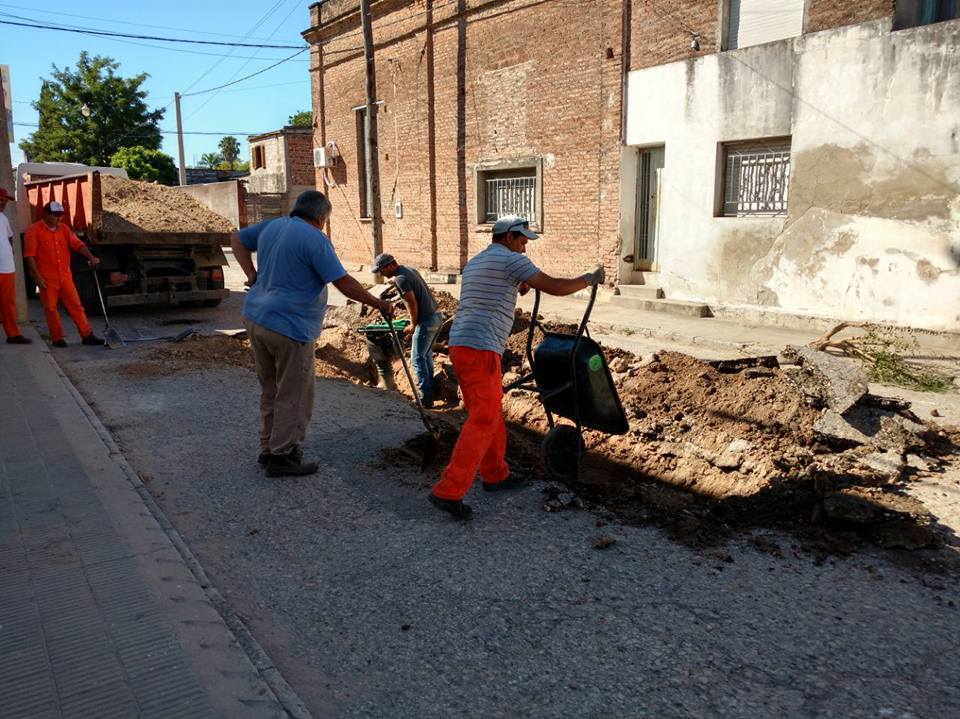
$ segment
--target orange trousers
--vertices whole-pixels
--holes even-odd
[[[5,334],[8,338],[20,335],[21,331],[16,321],[16,310],[15,277],[15,273],[0,273],[0,316]]]
[[[467,419],[460,432],[449,463],[432,489],[433,494],[441,499],[456,500],[465,497],[479,469],[483,482],[497,483],[506,479],[511,472],[505,461],[506,441],[506,429],[502,409],[502,384],[501,355],[491,351],[483,351],[461,346],[452,346],[449,351],[467,412]]]
[[[51,341],[64,340],[63,330],[58,309],[58,303],[62,303],[76,326],[81,338],[88,336],[92,331],[72,280],[60,281],[59,278],[52,280],[44,278],[47,287],[39,289],[40,298],[50,335]]]

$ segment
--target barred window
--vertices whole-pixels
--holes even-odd
[[[725,158],[723,204],[723,215],[730,217],[749,215],[768,215],[785,213],[787,209],[790,165],[790,142],[785,141],[751,144],[740,144],[725,146]]]
[[[484,218],[486,223],[492,223],[502,216],[514,214],[524,217],[533,222],[536,222],[536,174],[534,168],[516,171],[494,172],[484,172],[485,196]]]

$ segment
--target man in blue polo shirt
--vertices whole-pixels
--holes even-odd
[[[247,332],[251,342],[261,394],[260,405],[261,421],[259,463],[265,465],[268,477],[301,476],[317,472],[317,462],[304,462],[300,446],[312,415],[316,379],[314,365],[315,340],[321,332],[327,301],[328,287],[331,283],[348,298],[371,306],[390,317],[393,313],[392,304],[369,294],[343,267],[322,228],[333,207],[322,192],[308,190],[299,195],[289,216],[259,223],[232,235],[231,244],[235,257],[246,275],[249,288],[243,310]],[[253,253],[257,254],[257,268],[253,262]]]

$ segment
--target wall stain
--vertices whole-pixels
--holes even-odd
[[[921,221],[929,219],[951,219],[950,205],[960,192],[960,186],[949,177],[950,167],[934,159],[929,150],[921,149],[914,152],[915,163],[900,162],[893,174],[883,180],[871,180],[878,157],[873,147],[861,143],[851,148],[828,144],[798,153],[793,158],[790,190],[789,215],[792,219],[815,207],[844,214],[868,216],[906,221]]]
[[[932,284],[938,280],[940,275],[944,271],[935,266],[926,259],[920,259],[916,264],[916,271],[921,280],[927,284]]]

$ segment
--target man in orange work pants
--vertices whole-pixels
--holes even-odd
[[[0,316],[8,344],[29,344],[31,340],[23,336],[16,321],[15,270],[15,262],[12,242],[13,238],[12,230],[4,213],[7,203],[15,199],[4,189],[0,187]]]
[[[484,491],[517,489],[525,485],[523,478],[512,476],[505,459],[506,429],[502,409],[502,385],[501,356],[513,325],[517,295],[532,287],[553,295],[570,295],[588,286],[602,284],[605,278],[602,266],[577,278],[555,278],[542,272],[525,255],[527,241],[538,238],[525,218],[512,215],[499,218],[494,225],[491,245],[467,262],[462,274],[460,300],[449,338],[450,355],[467,411],[467,417],[456,443],[449,463],[428,498],[433,505],[459,519],[469,519],[473,510],[462,501],[479,470]]]
[[[29,272],[37,285],[53,347],[67,347],[57,305],[61,302],[74,322],[84,345],[103,345],[104,341],[93,333],[79,298],[70,269],[70,254],[72,250],[84,256],[94,270],[100,262],[66,224],[62,223],[64,209],[60,203],[54,201],[46,204],[43,209],[43,219],[30,226],[24,235],[24,255]]]

